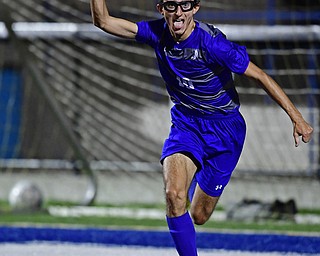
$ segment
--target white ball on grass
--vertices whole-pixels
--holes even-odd
[[[16,211],[37,211],[41,209],[42,207],[43,199],[42,194],[40,190],[36,185],[29,181],[21,181],[17,183],[16,183],[11,190],[9,196],[9,203],[13,210]]]

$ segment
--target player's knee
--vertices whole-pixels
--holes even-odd
[[[210,217],[210,216],[207,215],[202,213],[197,213],[199,214],[192,213],[192,216],[194,224],[199,225],[203,225],[207,222]]]
[[[193,208],[191,212],[191,215],[195,224],[198,225],[202,225],[206,223],[209,219],[210,218],[212,213],[212,209],[211,208],[209,209],[205,207],[201,208]]]
[[[178,205],[186,202],[186,191],[175,189],[166,189],[166,197],[167,201],[174,205],[178,204]]]
[[[186,191],[173,188],[167,188],[166,191],[166,200],[168,209],[173,216],[177,216],[183,212],[185,211],[186,205]]]

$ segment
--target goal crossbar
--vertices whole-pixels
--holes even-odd
[[[217,24],[216,26],[226,34],[230,40],[241,41],[266,41],[264,40],[273,41],[277,40],[286,41],[320,41],[320,25],[279,25],[275,26],[263,25],[241,25]],[[16,22],[12,24],[12,28],[16,35],[21,38],[30,39],[42,38],[49,39],[53,38],[60,39],[65,39],[77,37],[92,39],[111,39],[116,37],[107,34],[90,23],[71,23],[49,22]],[[5,27],[4,23],[0,22],[0,39],[4,39],[8,38],[8,32]]]

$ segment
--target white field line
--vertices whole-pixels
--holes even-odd
[[[55,206],[51,206],[48,208],[49,214],[54,216],[67,217],[95,216],[100,217],[121,217],[141,219],[165,219],[165,211],[160,209],[140,208],[134,209],[130,208],[118,207],[97,207],[77,206],[73,207]],[[295,222],[299,224],[320,224],[320,216],[313,214],[295,214]],[[221,211],[215,211],[210,220],[217,221],[223,221],[227,220],[226,212]]]
[[[89,255],[102,256],[108,255],[117,256],[124,256],[122,255],[131,256],[168,256],[177,255],[175,249],[171,248],[136,247],[132,246],[131,247],[121,246],[104,246],[88,244],[79,244],[57,243],[45,243],[33,242],[35,243],[17,244],[12,243],[4,244],[0,244],[0,256],[7,256],[17,255],[22,256],[53,256],[70,255],[85,256]],[[301,256],[307,254],[285,253],[275,253],[252,252],[236,251],[214,250],[199,250],[199,256],[208,256],[212,255],[221,256],[281,256],[285,255],[296,256]]]

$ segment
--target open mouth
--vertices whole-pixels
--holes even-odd
[[[173,25],[174,25],[174,29],[177,30],[181,29],[183,27],[184,21],[181,19],[176,19],[178,20],[174,20]]]

